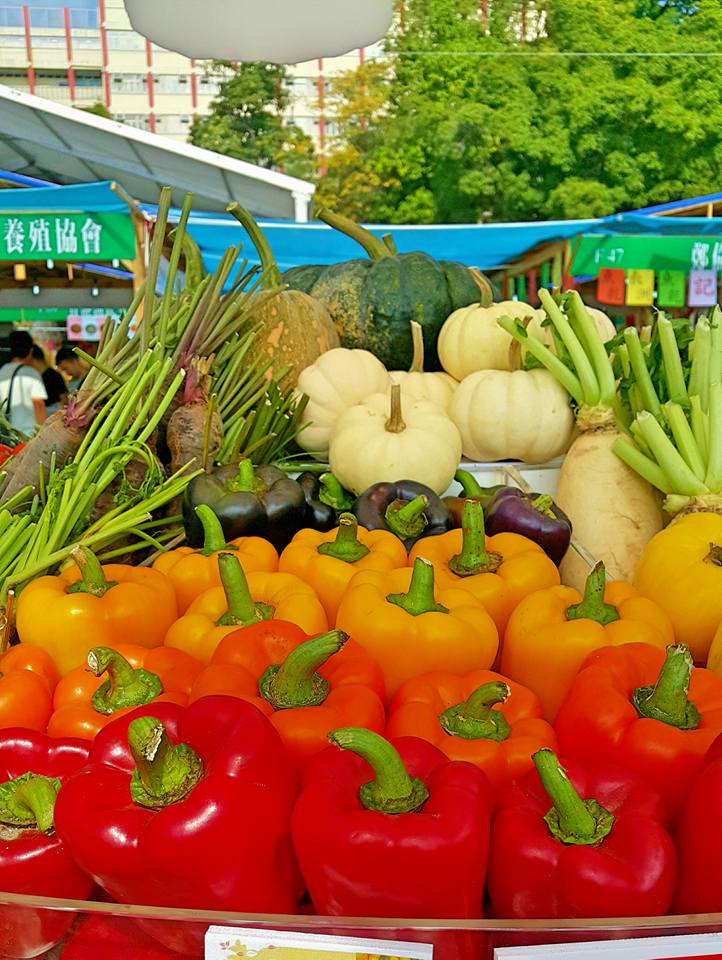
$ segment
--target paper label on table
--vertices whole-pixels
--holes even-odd
[[[579,942],[503,948],[494,948],[494,960],[704,960],[719,960],[722,956],[722,933],[653,937],[633,939]]]
[[[717,302],[717,273],[713,270],[696,270],[689,273],[689,280],[688,305],[693,307],[714,306]]]
[[[628,270],[627,277],[626,304],[630,306],[651,306],[654,302],[654,285],[655,275],[653,270],[641,269],[637,270]]]
[[[683,271],[663,270],[658,274],[657,301],[657,307],[680,308],[685,306],[687,290],[686,276]]]
[[[205,938],[205,960],[296,960],[368,960],[372,957],[376,960],[433,960],[433,948],[431,944],[295,933],[288,932],[213,926],[208,929]]]

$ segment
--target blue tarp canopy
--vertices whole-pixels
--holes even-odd
[[[83,213],[116,213],[127,214],[129,209],[126,203],[112,190],[110,180],[88,184],[61,186],[35,187],[0,190],[0,211],[12,212]]]

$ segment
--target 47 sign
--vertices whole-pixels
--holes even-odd
[[[86,258],[95,261],[110,261],[114,259],[132,259],[135,255],[135,236],[130,216],[116,213],[0,213],[0,260],[73,260]]]

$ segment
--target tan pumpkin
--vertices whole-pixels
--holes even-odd
[[[298,290],[283,289],[283,281],[266,239],[250,213],[237,204],[232,204],[229,209],[241,223],[248,234],[259,256],[263,270],[262,290],[252,318],[260,330],[247,355],[247,362],[251,363],[268,358],[272,361],[266,373],[268,379],[287,368],[288,372],[283,381],[283,386],[296,386],[300,372],[324,353],[339,346],[340,341],[329,312],[323,303]],[[280,288],[276,294],[269,297],[265,291]]]
[[[393,385],[390,398],[386,393],[369,396],[363,403],[349,409],[339,418],[331,437],[329,460],[332,472],[347,489],[359,494],[375,483],[408,479],[424,483],[440,495],[448,488],[458,467],[461,456],[461,438],[457,429],[446,414],[436,404],[423,400],[402,400],[400,385]]]
[[[325,459],[328,454],[330,437],[337,420],[348,408],[360,403],[370,395],[387,391],[391,385],[390,377],[382,363],[369,351],[337,348],[325,353],[299,374],[296,392],[298,396],[306,394],[309,399],[302,417],[302,430],[297,439],[298,445],[315,456]]]
[[[457,310],[447,319],[440,333],[437,347],[440,360],[446,372],[459,381],[477,371],[486,369],[507,370],[513,369],[510,349],[513,341],[510,335],[497,324],[499,316],[507,316],[524,321],[535,314],[535,309],[528,304],[516,301],[491,302],[491,288],[478,271],[472,271],[479,284],[481,293],[480,303]]]
[[[413,348],[413,358],[409,371],[390,371],[390,376],[392,383],[400,385],[402,396],[414,399],[426,400],[435,403],[443,409],[447,410],[458,382],[448,374],[443,372],[424,372],[424,355],[423,332],[421,325],[415,321],[411,321],[411,328]]]
[[[574,420],[567,393],[545,369],[508,371],[486,370],[473,373],[461,382],[452,399],[449,412],[461,435],[464,455],[474,461],[485,462],[512,459],[530,463],[543,463],[558,457],[566,451],[572,439]]]

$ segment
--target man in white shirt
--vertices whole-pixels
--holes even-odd
[[[46,405],[47,393],[41,376],[32,366],[32,356],[33,340],[26,331],[12,330],[9,339],[11,360],[0,368],[0,410],[15,429],[28,436],[33,434],[36,426],[44,422],[47,416]]]

